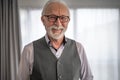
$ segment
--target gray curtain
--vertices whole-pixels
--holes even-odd
[[[17,0],[0,0],[0,46],[1,44],[0,49],[0,80],[16,80],[16,77],[18,64],[20,52],[20,43],[19,39],[20,41],[19,26],[19,21],[18,17],[19,17],[18,13],[18,9]]]

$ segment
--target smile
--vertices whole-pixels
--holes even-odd
[[[63,29],[52,29],[53,34],[54,33],[56,33],[60,34],[61,33]]]

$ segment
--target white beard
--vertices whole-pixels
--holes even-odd
[[[63,37],[65,33],[66,30],[67,29],[62,26],[57,27],[59,26],[49,26],[51,27],[46,27],[47,34],[54,39],[57,40]],[[52,29],[61,30],[61,32],[59,33],[54,33],[53,34]]]

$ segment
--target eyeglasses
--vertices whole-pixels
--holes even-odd
[[[43,15],[47,17],[49,22],[56,22],[59,17],[60,22],[63,23],[68,22],[70,20],[69,17],[70,16],[61,16],[49,15]]]

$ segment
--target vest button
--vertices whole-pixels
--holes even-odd
[[[61,64],[59,60],[58,63],[59,64]]]
[[[59,80],[63,77],[62,76],[60,73],[58,76],[58,80]]]

